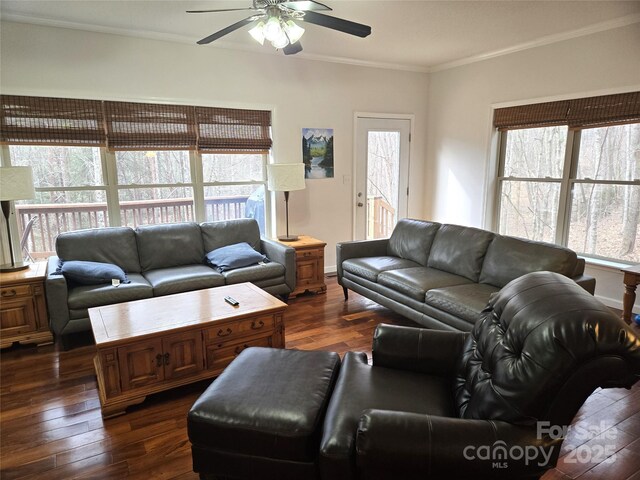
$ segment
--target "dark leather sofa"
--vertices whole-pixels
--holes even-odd
[[[60,234],[56,240],[56,255],[49,258],[45,286],[51,329],[68,347],[68,336],[91,329],[87,311],[93,307],[249,281],[272,294],[287,296],[295,286],[295,250],[280,243],[261,237],[258,224],[253,218],[197,224],[190,222],[141,226],[134,230],[128,227],[112,227],[74,231]],[[110,284],[96,285],[78,285],[66,281],[65,277],[56,273],[60,259],[102,262],[118,265],[127,273],[130,283],[114,288]],[[203,263],[205,254],[211,250],[243,241],[269,258],[270,263],[239,268],[220,273]]]
[[[538,478],[557,461],[563,439],[553,434],[552,426],[567,427],[588,396],[598,387],[630,387],[638,380],[640,373],[640,337],[605,306],[572,281],[561,275],[538,271],[513,280],[493,298],[470,333],[452,332],[382,325],[376,331],[373,343],[373,362],[370,366],[364,353],[347,353],[328,407],[321,441],[319,462],[321,478],[328,480],[496,479]],[[530,456],[517,457],[526,450]]]
[[[388,239],[337,243],[337,267],[338,281],[343,287],[346,299],[350,289],[426,327],[444,330],[470,331],[491,296],[512,280],[530,272],[547,271],[559,273],[573,280],[593,295],[595,288],[595,279],[584,274],[585,262],[570,249],[551,244],[504,236],[480,229],[411,219],[401,219]]]

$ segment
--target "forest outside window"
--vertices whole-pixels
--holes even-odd
[[[640,123],[588,128],[571,128],[567,125],[502,130],[499,165],[497,229],[499,233],[565,245],[584,256],[631,263],[640,262],[640,241],[638,227],[640,216]]]

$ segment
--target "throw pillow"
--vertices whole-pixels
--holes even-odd
[[[130,283],[126,274],[119,266],[113,264],[88,261],[61,261],[56,274],[62,274],[67,279],[83,285],[96,285],[100,284],[111,283],[113,279],[117,279],[122,283]]]
[[[267,257],[253,249],[247,242],[242,242],[218,248],[206,254],[205,258],[205,262],[221,273],[225,271],[257,264],[260,262],[268,262]]]

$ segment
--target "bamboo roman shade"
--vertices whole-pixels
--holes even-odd
[[[586,128],[631,123],[640,122],[640,92],[629,93],[583,98],[579,99],[518,106],[498,109],[494,113],[494,126],[500,130],[541,127],[559,125],[567,125],[571,128]]]
[[[152,104],[105,101],[104,107],[109,149],[114,150],[195,150],[197,143],[193,107],[180,105]]]
[[[85,146],[105,146],[106,140],[102,107],[102,102],[90,100],[1,95],[0,126],[0,142],[6,144],[76,145]]]
[[[196,115],[199,132],[198,149],[203,152],[246,151],[268,151],[273,143],[270,137],[271,115],[270,111],[262,111],[197,107],[195,107]]]
[[[271,147],[271,111],[176,105],[68,99],[2,95],[0,142],[4,144],[31,144],[105,146],[111,150],[198,150],[204,152],[267,152]]]

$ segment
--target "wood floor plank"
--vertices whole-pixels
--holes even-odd
[[[106,420],[101,417],[93,362],[95,346],[87,345],[64,352],[57,344],[42,347],[16,346],[2,351],[0,358],[0,475],[3,480],[34,479],[151,479],[195,480],[199,477],[192,471],[191,454],[186,429],[186,416],[193,402],[211,384],[209,380],[150,396],[141,404],[129,408],[126,415]],[[380,323],[416,326],[412,322],[351,291],[346,303],[334,276],[327,279],[327,295],[304,295],[291,300],[285,315],[287,347],[308,350],[318,349],[336,351],[342,355],[348,351],[363,351],[371,357],[371,342],[374,329]],[[547,480],[614,478],[640,480],[635,472],[640,458],[640,385],[630,390],[612,389],[595,391],[574,420],[575,426],[593,431],[583,438],[568,438],[578,446],[598,445],[598,436],[615,427],[617,434],[615,463],[610,464],[595,463],[570,468],[566,463],[567,450],[563,451],[562,469],[551,470],[543,478]]]

